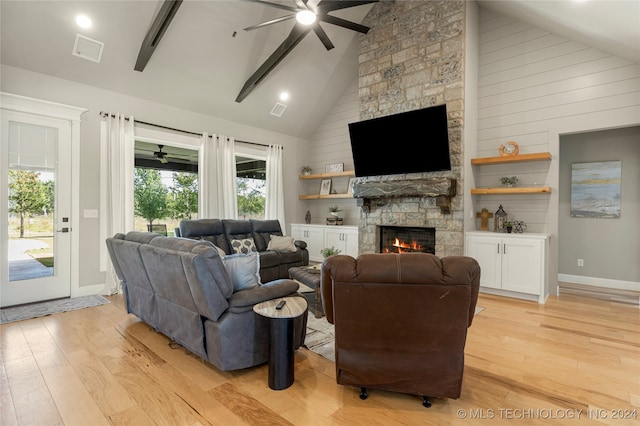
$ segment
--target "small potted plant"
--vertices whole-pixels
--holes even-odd
[[[341,250],[337,249],[333,246],[329,248],[323,248],[320,252],[324,259],[325,259],[331,256],[336,255],[341,253]]]
[[[329,211],[332,216],[338,216],[338,213],[342,210],[337,206],[332,206],[328,208]]]
[[[505,226],[507,233],[512,233],[513,226],[513,222],[508,220],[505,222]]]
[[[511,176],[513,177],[504,177],[500,178],[501,183],[506,187],[511,187],[515,186],[518,182],[518,178],[515,176]]]
[[[310,175],[312,171],[312,168],[308,166],[303,166],[301,170],[303,176],[304,175]]]

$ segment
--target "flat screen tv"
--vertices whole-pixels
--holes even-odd
[[[354,164],[355,173],[357,177],[429,172],[451,170],[446,105],[439,105],[430,107],[362,121],[348,124]]]

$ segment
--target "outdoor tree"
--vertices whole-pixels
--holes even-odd
[[[46,188],[42,181],[39,180],[40,173],[25,170],[9,169],[9,211],[18,215],[20,220],[20,238],[24,238],[24,218],[28,215],[42,212],[44,207],[47,205],[48,199]]]
[[[191,219],[193,214],[197,214],[198,210],[198,187],[197,174],[191,173],[173,172],[173,186],[170,190],[170,194],[168,199],[168,203],[171,217],[175,219]]]
[[[150,230],[154,220],[166,217],[168,213],[167,200],[168,189],[163,184],[159,170],[151,169],[136,168],[134,180],[134,211],[136,215],[145,218],[148,222]]]
[[[259,184],[253,185],[249,185],[248,179],[238,178],[236,184],[238,193],[237,198],[239,215],[245,216],[249,216],[264,212],[265,206],[265,198],[263,194],[265,183],[261,180]],[[259,181],[253,180],[251,182],[257,182]]]
[[[43,207],[43,211],[45,216],[54,211],[55,201],[55,184],[53,180],[50,180],[43,182],[44,188],[46,195],[46,202]]]

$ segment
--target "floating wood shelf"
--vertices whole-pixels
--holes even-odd
[[[504,194],[522,194],[545,193],[550,193],[552,189],[548,186],[539,186],[535,187],[512,187],[510,188],[506,187],[484,188],[471,188],[471,194],[474,195]]]
[[[318,174],[302,175],[299,176],[299,179],[320,179],[336,177],[344,177],[355,176],[355,172],[353,171],[343,171],[343,172],[321,173]]]
[[[543,152],[539,153],[525,154],[520,155],[510,156],[502,156],[479,158],[475,158],[471,159],[471,165],[486,165],[501,164],[522,162],[543,161],[547,160],[551,160],[551,154],[548,152]]]
[[[311,195],[299,195],[299,199],[301,200],[322,199],[352,199],[353,197],[352,195],[348,193],[343,193],[345,194],[335,194],[321,195],[317,194]]]

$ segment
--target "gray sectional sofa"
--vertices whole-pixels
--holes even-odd
[[[244,290],[234,292],[234,286],[218,252],[211,242],[164,236],[145,232],[130,232],[125,235],[119,234],[107,239],[106,243],[117,276],[122,281],[128,311],[185,348],[223,371],[241,369],[268,362],[269,336],[269,325],[266,319],[255,314],[252,309],[259,302],[297,294],[298,284],[291,280],[277,280]],[[304,343],[307,314],[295,322],[295,349]]]
[[[210,241],[224,251],[227,255],[233,254],[232,245],[233,240],[253,239],[255,246],[260,257],[260,275],[263,283],[274,280],[289,278],[288,270],[293,267],[300,266],[307,266],[309,262],[309,256],[306,243],[302,241],[295,241],[296,252],[275,251],[267,250],[271,235],[282,236],[283,234],[280,224],[278,220],[258,220],[254,219],[244,220],[220,219],[197,219],[195,220],[182,220],[175,232],[177,236],[194,239]]]

